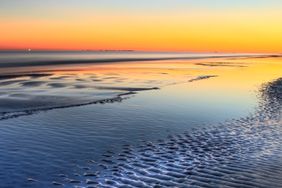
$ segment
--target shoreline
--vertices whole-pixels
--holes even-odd
[[[210,55],[206,56],[202,56],[180,57],[167,57],[145,58],[121,58],[109,59],[111,58],[104,59],[100,58],[92,59],[67,59],[63,60],[59,59],[49,60],[35,60],[21,61],[1,62],[0,64],[0,68],[8,68],[27,67],[50,66],[59,65],[64,65],[95,64],[104,64],[113,63],[128,62],[132,62],[153,61],[158,61],[179,60],[188,60],[211,59],[232,58],[271,58],[269,57],[277,58],[282,56],[282,55],[220,55]]]
[[[56,106],[37,108],[26,109],[15,111],[8,111],[0,112],[0,121],[26,116],[33,115],[37,113],[58,109],[62,109],[76,107],[91,105],[98,104],[106,104],[118,102],[122,102],[122,101],[127,99],[136,94],[138,94],[138,92],[146,91],[159,90],[164,87],[170,86],[171,84],[169,85],[164,85],[161,87],[148,87],[144,88],[138,87],[117,87],[103,86],[99,86],[95,87],[96,89],[120,91],[121,93],[109,98],[101,99],[96,100],[82,103],[72,104],[64,104],[60,106]],[[194,78],[189,79],[185,82],[181,83],[174,83],[173,85],[181,84],[190,83],[207,79],[218,77],[217,75],[201,75]],[[35,74],[29,73],[31,74],[25,74],[22,76],[41,77],[48,76],[50,75],[45,73],[39,74]],[[3,76],[4,79],[18,78],[19,77],[14,77],[12,76],[7,78]],[[0,79],[1,81],[1,77],[0,75]]]
[[[282,184],[281,176],[282,172],[279,161],[282,159],[282,152],[281,148],[282,140],[281,119],[276,119],[277,113],[281,116],[282,77],[262,86],[261,92],[261,100],[263,100],[257,112],[254,116],[247,117],[206,128],[200,128],[190,132],[185,132],[182,134],[168,136],[166,140],[161,140],[155,143],[147,142],[138,147],[134,147],[129,145],[124,145],[123,150],[119,153],[104,153],[104,157],[101,161],[91,165],[95,166],[96,172],[87,170],[77,179],[70,179],[66,173],[65,178],[62,182],[53,181],[52,185],[66,185],[73,186],[77,184],[81,185],[110,186],[114,187],[118,186],[149,187],[153,186],[162,187],[169,187],[173,186],[180,187],[198,186],[202,187],[219,186],[229,186],[234,187],[238,186],[249,187],[276,187]]]

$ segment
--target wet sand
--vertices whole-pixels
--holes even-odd
[[[73,72],[77,73],[70,76],[68,72],[58,73],[44,73],[40,72],[28,73],[3,74],[0,78],[0,86],[3,91],[0,95],[0,120],[4,120],[17,117],[31,115],[39,112],[57,109],[67,108],[95,104],[101,104],[119,102],[138,92],[153,90],[158,90],[168,85],[173,85],[188,82],[193,82],[216,77],[216,75],[208,75],[190,76],[191,78],[187,80],[187,75],[180,75],[178,81],[170,78],[174,75],[162,74],[163,80],[150,80],[150,78],[143,78],[139,81],[131,78],[122,78],[125,76],[121,74],[116,74],[116,76],[110,76],[106,73],[98,76],[92,72],[85,74],[77,75],[78,70]],[[157,73],[149,73],[153,75]]]
[[[79,185],[91,187],[253,187],[251,188],[260,187],[281,187],[282,183],[281,177],[282,175],[282,129],[281,125],[282,83],[282,78],[264,85],[261,91],[261,104],[256,113],[248,117],[224,123],[213,127],[197,129],[192,132],[186,132],[182,134],[168,136],[167,139],[156,142],[146,142],[138,147],[134,147],[129,145],[124,145],[123,150],[117,154],[109,151],[103,155],[104,159],[97,163],[93,161],[84,173],[80,174],[74,179],[69,178],[70,174],[62,175],[64,178],[59,182],[53,182],[53,185],[63,185],[70,186]],[[96,166],[97,171],[90,171]]]
[[[0,182],[11,187],[119,187],[281,187],[282,162],[281,100],[282,79],[276,79],[281,77],[281,56],[257,56],[256,58],[238,57],[184,60],[176,58],[172,61],[149,61],[132,63],[127,62],[103,65],[87,65],[55,67],[49,66],[32,69],[32,72],[23,72],[4,74],[0,78],[0,126],[1,133],[0,142],[6,143],[0,146]]]

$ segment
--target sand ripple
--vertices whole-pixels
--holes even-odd
[[[69,187],[80,185],[80,186],[103,187],[230,187],[245,187],[247,188],[282,187],[282,133],[281,119],[282,89],[282,79],[278,80],[265,86],[262,90],[262,99],[261,106],[253,116],[248,117],[207,128],[203,128],[177,135],[170,135],[167,139],[158,141],[157,143],[147,142],[138,147],[134,147],[126,144],[119,154],[106,153],[103,160],[96,164],[92,164],[86,169],[84,173],[78,175],[79,183],[74,184],[62,179],[61,183]]]

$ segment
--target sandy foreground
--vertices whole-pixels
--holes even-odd
[[[91,187],[202,187],[281,187],[282,183],[281,177],[282,173],[281,163],[282,161],[282,133],[281,120],[282,88],[282,78],[267,84],[261,90],[261,103],[257,112],[249,117],[224,123],[224,124],[208,128],[201,129],[177,135],[172,135],[165,139],[154,143],[148,142],[136,148],[129,145],[124,145],[123,152],[116,154],[109,152],[104,154],[105,158],[100,163],[89,162],[91,166],[95,165],[102,170],[98,172],[85,171],[82,177],[78,177],[75,179],[69,179],[67,175],[62,174],[62,182],[53,182],[54,185],[61,185],[68,181],[67,186],[72,186],[76,184]]]

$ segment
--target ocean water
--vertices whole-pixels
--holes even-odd
[[[208,180],[213,179],[216,185],[226,181],[228,186],[245,185],[247,180],[230,181],[231,180],[206,177],[210,173],[194,176],[180,174],[183,170],[182,157],[188,156],[182,150],[191,151],[191,157],[204,162],[201,169],[211,171],[210,161],[204,156],[206,152],[193,151],[197,148],[203,150],[202,138],[209,138],[216,143],[220,137],[232,132],[246,131],[253,128],[256,135],[263,134],[255,128],[256,122],[266,122],[274,130],[279,133],[281,125],[279,111],[280,103],[264,107],[268,113],[262,110],[262,89],[264,85],[281,77],[282,66],[280,57],[259,54],[194,54],[174,53],[100,52],[24,53],[2,53],[0,60],[0,178],[0,187],[52,187],[61,186],[70,187],[79,186],[118,187],[126,184],[133,187],[165,186],[187,186],[196,182],[201,187],[205,187]],[[214,160],[224,176],[229,174],[220,167],[230,163],[230,156],[238,159],[237,164],[246,166],[246,171],[256,173],[259,168],[260,160],[254,166],[245,163],[249,158],[259,154],[258,150],[270,145],[273,147],[266,149],[276,164],[281,162],[281,154],[274,143],[280,143],[279,139],[269,133],[263,144],[250,143],[245,133],[234,138],[228,134],[228,139],[237,146],[230,145],[230,151],[225,151],[227,145],[221,145],[222,153],[217,151],[214,155],[222,155],[219,161],[215,156]],[[191,148],[180,147],[164,149],[168,141],[177,142],[177,135],[185,134],[197,137]],[[175,160],[168,164],[158,157],[158,150],[146,154],[148,159],[144,159],[144,153],[138,151],[141,145],[145,149],[160,148],[167,154],[173,151]],[[173,167],[177,174],[155,177],[153,182],[147,178],[167,172],[172,165],[182,164],[182,167]],[[157,164],[162,166],[155,166],[155,173],[158,169],[163,172],[153,174],[140,172],[141,164],[145,164],[144,169],[150,168]],[[127,153],[122,155],[129,167],[121,163],[118,167],[113,167],[118,154]],[[240,157],[232,154],[237,151],[239,146],[244,153],[248,148],[256,148],[250,153],[240,155],[244,160],[240,161]],[[269,179],[257,178],[267,185]],[[272,164],[278,175],[281,170]],[[271,187],[282,183],[277,180]],[[261,157],[271,163],[270,158]],[[253,182],[249,187],[259,185]],[[117,168],[118,174],[113,174]],[[128,156],[129,149],[132,156]],[[108,160],[109,154],[112,159]]]

